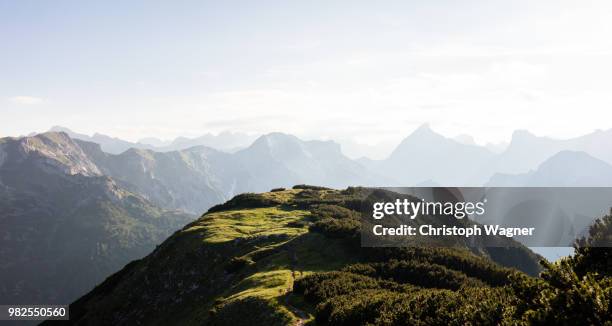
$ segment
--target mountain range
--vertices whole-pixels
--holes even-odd
[[[473,186],[492,185],[499,181],[500,176],[524,174],[534,170],[547,160],[564,151],[581,152],[612,165],[612,154],[607,150],[612,144],[612,130],[603,131],[599,130],[583,136],[564,140],[536,136],[525,130],[515,131],[509,144],[503,148],[498,145],[488,144],[484,146],[477,145],[468,134],[449,139],[433,130],[425,123],[409,135],[384,159],[375,160],[364,157],[357,159],[348,158],[339,144],[332,141],[302,141],[291,135],[276,133],[255,137],[240,133],[225,132],[218,135],[207,134],[194,139],[180,138],[165,143],[157,139],[135,143],[99,134],[89,136],[75,133],[64,127],[53,127],[52,130],[65,132],[72,138],[99,144],[102,151],[111,154],[121,154],[130,149],[139,149],[157,152],[171,152],[188,150],[193,147],[203,146],[229,154],[244,153],[232,157],[233,162],[244,158],[255,158],[245,168],[252,168],[255,161],[280,160],[285,172],[282,180],[301,180],[307,183],[342,186],[360,184],[379,186],[411,186],[418,185]],[[354,172],[365,169],[366,176],[358,180],[351,179],[351,173],[336,180],[327,181],[334,175],[328,174],[325,178],[323,170],[334,167],[321,162],[322,157],[305,160],[309,155],[300,155],[304,150],[323,153],[326,146],[332,149],[334,159],[352,167],[348,170]],[[275,155],[283,155],[275,159],[260,149],[264,142],[277,147]],[[246,188],[255,191],[265,191],[268,185],[274,186],[275,181],[258,188],[259,181]],[[594,181],[598,175],[592,174],[593,184],[588,183],[583,176],[581,185],[602,185],[603,181]],[[355,156],[355,147],[348,150]],[[568,165],[569,170],[577,168]],[[287,181],[286,185],[296,184]],[[302,175],[291,177],[295,173]],[[586,170],[580,173],[590,173]]]
[[[97,168],[105,174],[123,183],[125,187],[141,194],[146,198],[163,207],[178,209],[197,214],[240,193],[256,191],[264,191],[277,187],[286,187],[302,183],[310,183],[339,188],[355,185],[370,184],[377,182],[377,177],[358,163],[347,158],[342,154],[338,145],[328,141],[303,141],[294,136],[278,133],[273,133],[260,137],[248,147],[233,153],[228,153],[202,146],[197,146],[178,151],[160,152],[144,149],[130,149],[116,155],[104,152],[99,144],[90,142],[76,141]]]
[[[202,146],[211,147],[222,151],[233,152],[246,147],[256,139],[256,136],[243,133],[225,131],[216,135],[208,133],[196,138],[179,137],[171,141],[165,141],[152,137],[142,139],[137,142],[132,142],[98,133],[95,133],[91,136],[75,132],[67,128],[59,126],[54,126],[48,131],[55,132],[64,132],[74,139],[92,142],[99,144],[102,150],[111,154],[119,154],[131,148],[153,150],[161,152],[175,151],[197,146]]]
[[[265,190],[309,181],[335,187],[345,187],[353,183],[366,184],[377,179],[359,164],[343,156],[338,145],[332,142],[302,141],[292,135],[270,134],[261,137],[247,148],[234,153],[227,153],[199,145],[181,151],[157,152],[147,149],[131,148],[119,154],[106,153],[98,143],[73,139],[65,132],[49,132],[28,137],[0,139],[0,254],[3,262],[0,268],[0,276],[9,282],[0,287],[0,303],[65,303],[75,298],[130,261],[142,257],[169,235],[215,204],[221,203],[240,193]]]
[[[587,135],[571,139],[561,140],[535,136],[527,131],[521,130],[514,132],[511,141],[505,150],[498,152],[490,150],[487,146],[480,146],[472,143],[445,137],[435,132],[427,125],[423,125],[403,140],[390,156],[383,160],[361,159],[357,160],[370,170],[389,178],[392,186],[434,185],[449,186],[480,186],[484,185],[497,186],[507,185],[500,182],[502,175],[513,175],[526,174],[539,168],[538,175],[550,175],[549,180],[543,179],[530,185],[551,186],[561,184],[560,180],[559,169],[564,170],[569,174],[580,174],[579,179],[570,179],[565,176],[563,186],[612,186],[612,180],[601,178],[600,173],[603,168],[594,170],[587,167],[587,156],[604,164],[612,164],[612,156],[608,150],[612,145],[612,130],[604,131],[597,131]],[[560,153],[569,151],[582,158],[575,161],[566,154],[559,157],[553,157]],[[557,175],[548,169],[557,169]],[[549,158],[553,161],[544,164]]]
[[[485,148],[475,145],[464,144],[436,133],[427,125],[423,125],[402,141],[386,160],[370,163],[370,168],[383,174],[392,180],[392,186],[410,186],[429,181],[444,185],[462,185],[469,180],[478,178],[481,166],[492,160],[496,155]]]
[[[408,186],[412,185],[477,186],[612,186],[612,156],[606,149],[612,142],[612,131],[600,131],[570,140],[557,140],[535,136],[525,131],[516,131],[507,149],[498,153],[464,140],[460,141],[442,136],[425,124],[404,139],[388,158],[381,160],[351,159],[344,155],[340,145],[332,141],[305,141],[291,135],[276,133],[263,135],[241,148],[241,142],[225,142],[230,150],[220,145],[215,148],[188,141],[180,142],[185,149],[161,151],[153,144],[136,144],[97,134],[91,137],[66,131],[45,133],[26,137],[0,139],[0,259],[0,277],[12,281],[0,286],[0,302],[64,302],[75,298],[130,261],[144,256],[169,235],[211,207],[244,192],[261,192],[297,184],[315,184],[337,189],[352,186]],[[571,227],[584,228],[582,223]],[[48,271],[42,276],[38,270]]]
[[[153,204],[138,194],[127,190],[112,178],[103,174],[74,141],[63,133],[48,133],[32,137],[0,139],[0,261],[0,277],[3,281],[0,287],[0,304],[44,304],[69,302],[77,297],[130,261],[146,255],[160,242],[178,228],[192,220],[193,216],[180,211],[165,210]]]

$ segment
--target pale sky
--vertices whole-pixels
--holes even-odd
[[[249,133],[286,132],[305,138],[348,139],[362,143],[397,142],[426,121],[436,130],[448,136],[471,134],[478,143],[508,141],[514,129],[527,129],[536,134],[565,138],[612,127],[612,1],[490,1],[95,1],[0,1],[0,136],[13,136],[46,130],[57,124],[85,133],[98,132],[134,141],[151,136],[163,139],[229,130]]]

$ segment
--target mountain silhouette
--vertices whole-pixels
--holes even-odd
[[[612,166],[602,160],[595,158],[584,152],[568,151],[561,151],[540,164],[536,169],[527,173],[514,175],[508,174],[495,174],[485,186],[543,187],[604,187],[612,185]]]

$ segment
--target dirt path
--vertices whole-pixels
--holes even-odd
[[[291,277],[291,282],[290,286],[287,290],[284,300],[285,306],[299,319],[295,325],[299,326],[303,326],[306,321],[310,319],[310,315],[308,313],[301,309],[290,304],[290,298],[294,295],[292,294],[293,288],[293,284],[295,280],[295,271],[292,270]]]
[[[291,252],[292,257],[291,272],[291,281],[289,286],[286,290],[286,294],[284,300],[285,306],[299,319],[295,325],[299,326],[303,326],[306,321],[310,319],[310,315],[303,310],[290,304],[290,299],[293,295],[293,285],[295,281],[296,277],[296,266],[298,261],[297,256],[295,252]]]

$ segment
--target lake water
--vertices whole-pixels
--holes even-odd
[[[530,247],[531,250],[539,254],[548,260],[548,261],[553,262],[563,257],[573,255],[574,253],[574,247]]]

